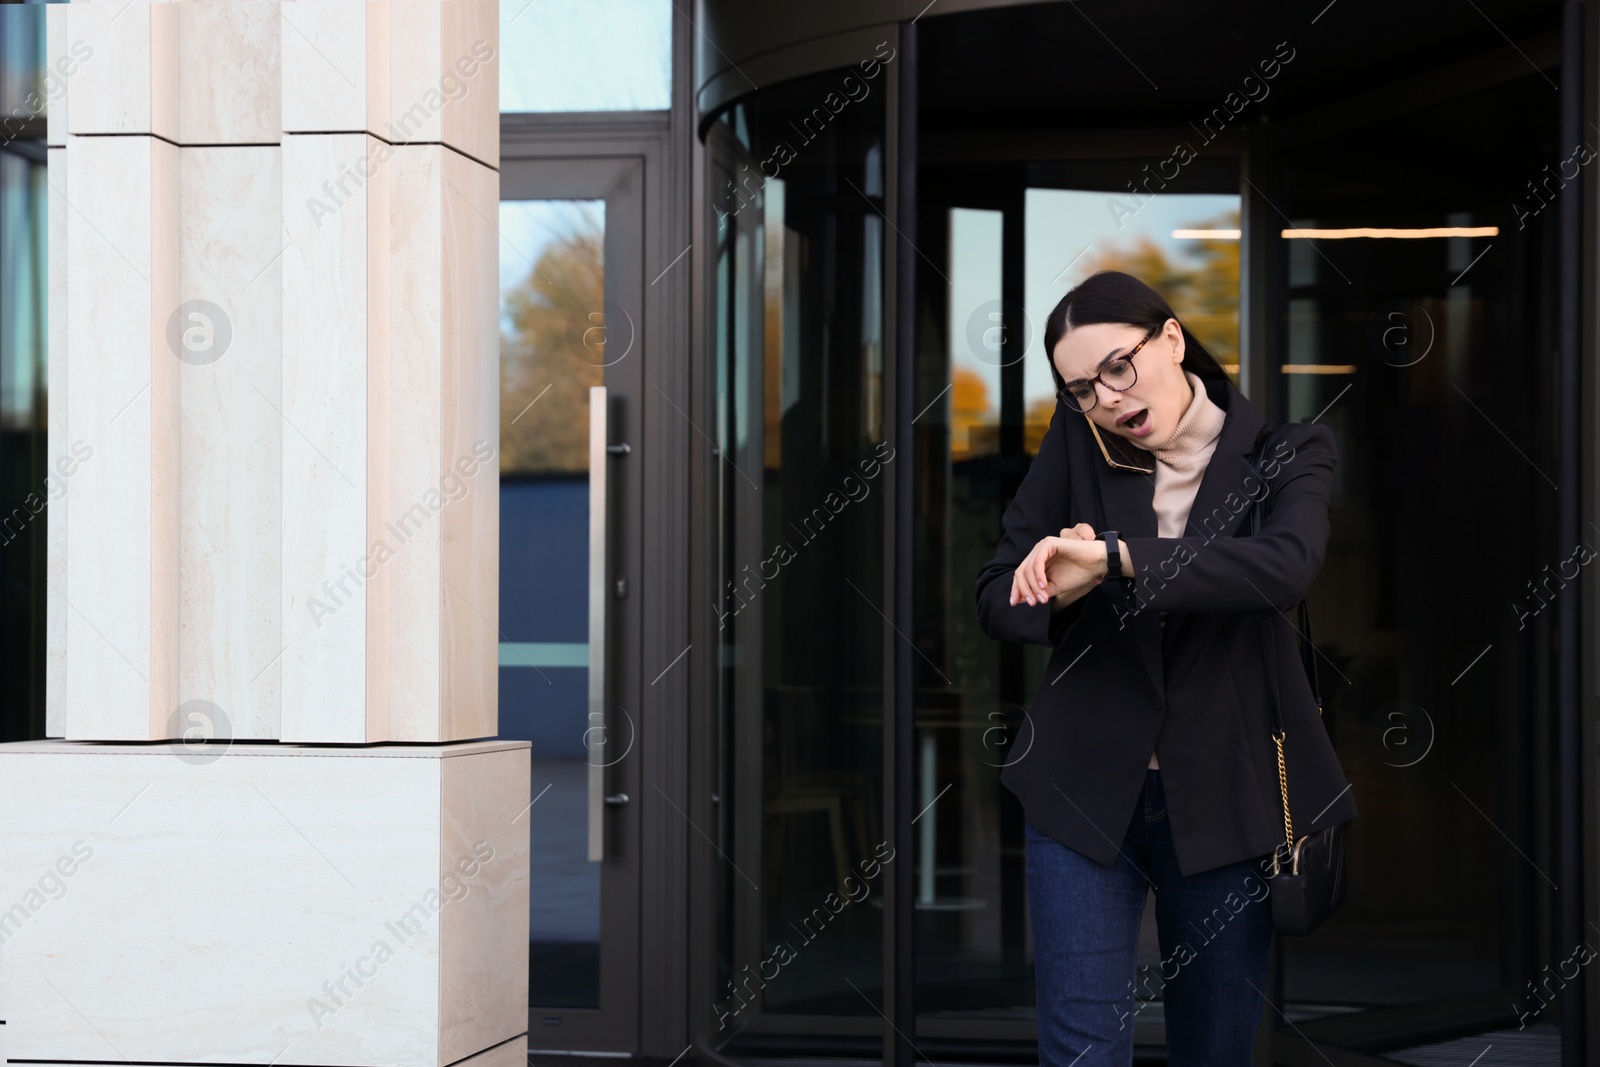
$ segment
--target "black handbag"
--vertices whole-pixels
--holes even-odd
[[[1273,610],[1260,613],[1265,648],[1272,736],[1275,748],[1284,826],[1285,842],[1273,850],[1270,869],[1269,894],[1274,932],[1284,936],[1304,936],[1310,934],[1343,902],[1346,886],[1345,859],[1345,823],[1338,823],[1300,838],[1295,837],[1289,803],[1283,740],[1285,735],[1279,698],[1276,645],[1273,639]],[[1311,632],[1308,602],[1302,597],[1297,609],[1302,666],[1307,672],[1320,717],[1323,706]],[[1260,516],[1271,490],[1251,510],[1251,535],[1259,532]]]

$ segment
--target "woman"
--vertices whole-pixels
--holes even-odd
[[[1296,838],[1355,816],[1355,807],[1303,670],[1289,616],[1323,563],[1336,451],[1327,427],[1294,422],[1273,433],[1256,454],[1264,420],[1153,289],[1123,272],[1100,272],[1067,293],[1047,319],[1044,339],[1059,402],[1036,457],[1004,515],[1002,539],[975,583],[980,626],[994,640],[1047,645],[1054,650],[1001,781],[1025,806],[1029,905],[1034,939],[1041,1064],[1057,1067],[1131,1064],[1134,1021],[1144,1001],[1162,996],[1170,1065],[1248,1064],[1266,990],[1271,927],[1265,859],[1284,838],[1284,820],[1270,720],[1262,616],[1272,620],[1291,814]],[[1139,975],[1136,957],[1140,920],[1149,890],[1154,890],[1161,964]],[[1258,534],[1250,536],[1249,508],[1269,491]]]

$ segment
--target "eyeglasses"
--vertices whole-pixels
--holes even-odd
[[[1056,392],[1057,398],[1073,411],[1085,413],[1096,405],[1098,398],[1095,382],[1099,382],[1113,391],[1122,392],[1136,384],[1137,374],[1133,361],[1134,356],[1151,340],[1161,332],[1163,324],[1154,329],[1127,353],[1108,362],[1100,372],[1092,378],[1076,380]]]

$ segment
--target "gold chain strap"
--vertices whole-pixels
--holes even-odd
[[[1273,736],[1277,752],[1277,763],[1287,848],[1291,856],[1294,851],[1294,838],[1289,803],[1283,743],[1284,733],[1281,731]]]

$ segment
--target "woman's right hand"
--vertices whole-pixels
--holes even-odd
[[[1042,538],[1014,571],[1010,602],[1014,606],[1022,601],[1032,605],[1045,601],[1048,591],[1033,588],[1029,575],[1037,574],[1045,568],[1039,566],[1041,556],[1047,560],[1055,555],[1062,540],[1094,540],[1097,534],[1088,523],[1080,523],[1073,527],[1062,529],[1058,536]],[[1064,607],[1080,598],[1101,582],[1105,575],[1096,576],[1058,591],[1054,597],[1060,607]]]

